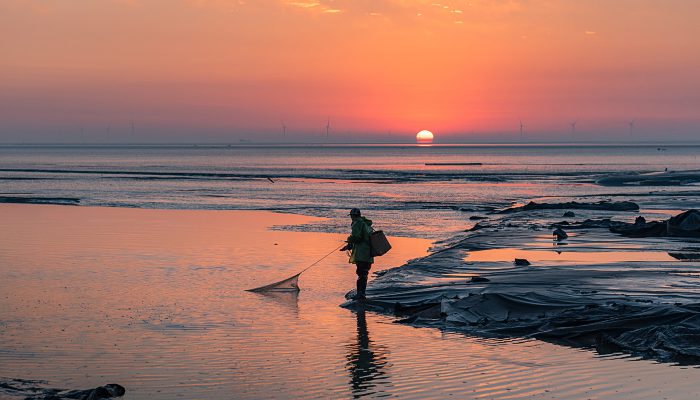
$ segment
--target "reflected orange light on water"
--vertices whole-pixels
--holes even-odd
[[[356,313],[339,307],[345,293],[354,286],[355,275],[345,253],[337,252],[301,276],[301,293],[288,295],[262,295],[243,291],[293,275],[337,246],[347,235],[271,230],[273,224],[295,225],[318,222],[317,218],[265,212],[158,210],[24,205],[0,205],[0,218],[5,229],[0,230],[0,324],[0,376],[46,379],[61,387],[93,387],[109,380],[123,384],[133,398],[266,398],[273,394],[288,398],[340,398],[376,394],[419,398],[500,397],[526,393],[544,396],[552,387],[578,398],[584,395],[609,399],[611,381],[633,388],[646,387],[647,393],[694,394],[697,370],[671,370],[653,363],[637,363],[632,374],[627,360],[599,360],[590,353],[535,341],[482,339],[431,329],[416,329],[369,311]],[[430,244],[427,240],[390,237],[394,249],[376,261],[374,270],[398,266],[411,258],[423,256]]]
[[[354,287],[355,275],[345,252],[336,252],[301,277],[301,293],[288,296],[264,296],[243,291],[295,274],[340,245],[347,235],[309,232],[293,232],[269,229],[274,226],[316,223],[320,218],[256,211],[197,211],[21,205],[1,205],[0,218],[8,229],[0,230],[0,287],[4,317],[22,324],[8,327],[0,335],[0,347],[49,353],[27,361],[12,355],[3,365],[15,365],[13,376],[61,376],[75,380],[79,365],[89,364],[94,374],[123,375],[133,366],[135,354],[147,364],[137,369],[163,382],[187,382],[186,370],[215,370],[218,363],[236,363],[239,358],[265,364],[272,350],[286,357],[302,357],[297,342],[312,338],[319,343],[327,343],[329,338],[347,335],[349,311],[338,308],[344,293]],[[402,265],[406,260],[426,254],[429,240],[391,238],[394,250],[376,263],[374,270]],[[339,357],[320,350],[311,363],[297,364],[292,375],[317,373],[318,365],[332,365]],[[256,366],[241,371],[238,377],[262,384]],[[83,355],[99,353],[112,360],[95,366]],[[211,382],[209,388],[217,390],[221,383]],[[61,350],[60,360],[49,354]],[[129,384],[133,387],[144,386],[144,382]]]

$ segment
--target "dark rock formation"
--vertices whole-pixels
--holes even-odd
[[[526,259],[522,259],[516,258],[514,261],[514,265],[519,266],[528,266],[532,264]]]
[[[123,396],[126,391],[123,386],[116,384],[109,384],[92,389],[80,390],[70,390],[40,387],[47,382],[41,381],[18,379],[4,379],[0,381],[0,398],[3,395],[20,398],[27,400],[98,400],[109,399]]]
[[[609,231],[629,237],[657,237],[666,236],[666,223],[661,221],[654,221],[650,222],[638,223],[632,224],[624,223],[620,223],[610,226]]]
[[[466,230],[467,232],[471,232],[486,228],[490,226],[489,224],[485,224],[481,222],[478,222],[480,223],[476,223],[472,228]]]
[[[700,237],[700,211],[692,209],[684,212],[671,218],[667,221],[667,232],[669,236],[692,237]]]
[[[633,224],[619,222],[611,225],[609,229],[611,232],[630,237],[662,237],[666,236],[685,237],[700,237],[700,211],[696,210],[688,210],[665,221],[656,221],[648,222],[642,217],[638,217]]]
[[[60,394],[60,398],[86,400],[95,400],[108,399],[116,397],[122,397],[125,393],[125,388],[117,384],[107,384],[107,385],[98,387],[93,389],[81,390],[73,390]]]
[[[574,201],[563,203],[536,203],[532,201],[524,206],[507,208],[498,212],[500,214],[506,214],[518,212],[540,210],[578,209],[591,210],[616,211],[638,211],[639,207],[636,203],[628,201],[616,202],[603,201],[595,203],[579,203]]]
[[[700,252],[669,252],[668,254],[672,257],[678,260],[683,261],[700,261]]]
[[[568,238],[568,234],[560,227],[557,227],[553,232],[553,234],[552,235],[557,239],[555,240],[560,241]]]
[[[587,229],[602,228],[607,229],[614,226],[622,223],[617,222],[613,222],[609,217],[604,219],[595,220],[591,219],[588,219],[582,222],[577,222],[571,223],[567,221],[562,221],[551,225],[550,228],[565,227],[570,230],[581,229]]]

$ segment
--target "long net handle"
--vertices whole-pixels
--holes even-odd
[[[344,245],[347,243],[343,242],[342,244],[335,248],[327,254],[312,264],[307,267],[298,274],[300,274],[304,272],[317,264],[338,250]]]
[[[274,290],[274,287],[283,283],[297,278],[304,272],[310,268],[314,266],[329,256],[334,252],[338,250],[344,244],[341,244],[330,252],[312,264],[307,267],[303,270],[291,277],[277,282],[260,287],[252,289],[248,289],[247,291],[256,292],[264,292],[270,290]],[[298,291],[299,289],[296,282],[290,284],[293,286],[289,289]]]

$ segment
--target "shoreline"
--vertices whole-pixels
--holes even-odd
[[[478,228],[460,241],[409,264],[381,273],[370,285],[364,307],[399,318],[400,322],[419,327],[429,327],[489,337],[514,337],[535,338],[567,346],[593,349],[599,353],[620,352],[667,362],[700,365],[700,347],[685,337],[700,334],[700,276],[687,269],[700,266],[700,238],[626,238],[608,231],[607,226],[589,222],[579,227],[563,225],[572,236],[560,242],[547,234],[562,221],[561,215],[572,203],[564,203],[560,206],[524,207],[497,212],[494,219],[479,222]],[[576,221],[591,221],[603,214],[609,218],[630,219],[628,208],[613,206],[601,214],[599,203],[587,210],[576,209]],[[341,305],[352,309],[361,305],[349,300]],[[689,255],[681,257],[674,253],[685,249]],[[518,257],[526,261],[519,266]]]

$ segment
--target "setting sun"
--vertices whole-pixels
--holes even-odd
[[[427,130],[423,130],[419,132],[418,132],[416,136],[416,139],[418,143],[432,143],[434,138],[434,137],[433,133]]]

